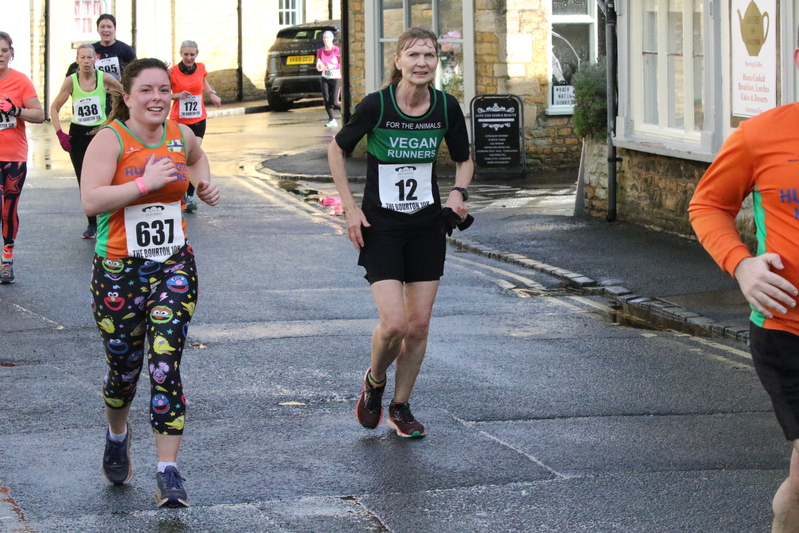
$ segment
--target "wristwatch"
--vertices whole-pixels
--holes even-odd
[[[467,201],[469,196],[468,193],[467,189],[463,187],[454,187],[450,190],[455,191],[457,191],[462,195],[463,201]]]

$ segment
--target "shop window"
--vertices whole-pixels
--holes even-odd
[[[574,95],[570,79],[583,63],[596,61],[598,53],[598,29],[596,0],[552,0],[551,39],[551,81],[549,95],[548,114],[569,114],[573,113]]]
[[[631,87],[642,87],[641,91],[630,90],[629,95],[632,105],[632,116],[636,132],[698,142],[704,125],[705,104],[704,97],[704,55],[703,0],[644,0],[640,5],[638,13],[632,11],[631,46]]]
[[[278,22],[280,26],[290,26],[302,23],[302,9],[301,0],[279,0],[278,13]]]
[[[96,31],[96,20],[102,14],[107,12],[106,2],[96,0],[84,1],[74,1],[74,17],[75,39],[79,41],[86,40],[95,40],[97,36]]]
[[[473,25],[471,21],[473,6],[472,0],[375,0],[375,11],[378,31],[376,37],[377,46],[373,77],[377,89],[387,77],[393,64],[393,56],[398,38],[405,29],[411,26],[419,26],[430,29],[437,35],[441,50],[435,83],[436,87],[456,97],[466,108],[474,92],[474,57],[473,40],[466,37],[473,34]]]

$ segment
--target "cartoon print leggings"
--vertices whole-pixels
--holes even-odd
[[[2,232],[4,245],[12,247],[16,238],[19,226],[18,205],[20,196],[27,174],[27,166],[26,162],[0,162],[0,196],[2,199]]]
[[[95,255],[91,287],[94,316],[104,343],[108,372],[104,381],[103,392],[105,404],[114,410],[124,408],[132,402],[144,361],[145,335],[148,342],[147,365],[150,375],[151,396],[150,407],[151,424],[155,432],[168,435],[182,435],[185,419],[185,398],[183,394],[180,366],[187,331],[197,300],[198,281],[193,252],[188,244],[163,263],[135,258],[105,259]]]

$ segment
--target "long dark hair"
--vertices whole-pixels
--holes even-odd
[[[432,40],[437,56],[439,55],[439,46],[436,34],[429,30],[418,26],[414,26],[409,28],[402,33],[397,41],[396,55],[400,56],[402,52],[410,47],[418,40]],[[399,83],[402,78],[402,74],[401,70],[397,68],[393,62],[386,82],[383,88]]]
[[[133,61],[124,67],[121,79],[124,94],[130,94],[133,82],[143,70],[155,68],[162,70],[169,75],[168,66],[161,60],[154,58],[141,58]],[[130,113],[129,109],[125,103],[122,95],[115,95],[114,97],[112,110],[107,119],[105,124],[111,123],[115,120],[126,121],[130,118]]]

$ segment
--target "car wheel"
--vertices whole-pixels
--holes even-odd
[[[275,95],[271,93],[267,93],[267,98],[269,105],[273,111],[279,112],[283,112],[287,111],[292,107],[293,103],[292,101],[284,99],[278,95]]]

